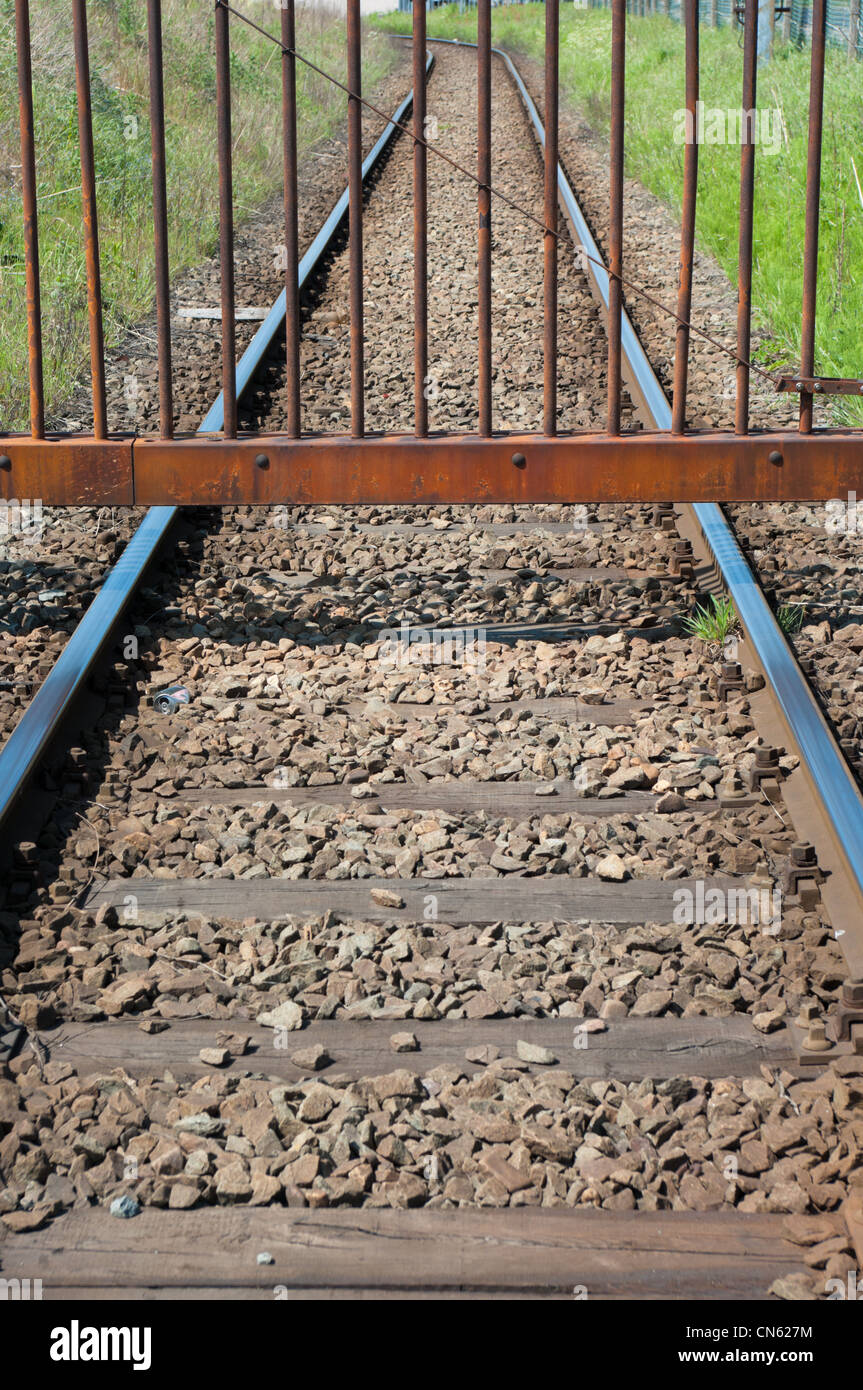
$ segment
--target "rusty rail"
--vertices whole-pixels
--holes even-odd
[[[412,88],[413,94],[413,129],[414,135],[413,158],[414,223],[414,388],[415,432],[420,439],[428,435],[428,408],[426,390],[428,383],[428,328],[427,243],[427,159],[425,143],[426,114],[426,19],[425,0],[413,0]]]
[[[226,0],[215,0],[216,147],[218,152],[221,301],[222,438],[174,439],[169,287],[167,174],[160,0],[147,0],[155,274],[159,372],[159,433],[132,439],[110,434],[107,416],[96,181],[90,95],[86,0],[72,2],[76,67],[94,431],[80,436],[46,434],[28,0],[16,0],[29,357],[30,436],[0,436],[0,496],[38,496],[45,502],[409,501],[502,500],[654,500],[670,494],[695,500],[831,497],[840,489],[863,489],[863,431],[813,429],[812,400],[817,391],[853,393],[863,383],[818,377],[815,364],[816,298],[824,69],[825,2],[814,0],[800,373],[772,375],[750,360],[755,144],[751,122],[742,121],[737,334],[734,345],[721,342],[691,319],[698,175],[697,105],[699,92],[698,0],[684,0],[687,45],[682,92],[692,131],[685,147],[679,280],[673,309],[624,275],[623,188],[626,0],[612,0],[607,421],[605,434],[565,433],[558,419],[557,382],[559,339],[557,269],[560,236],[557,207],[559,0],[546,3],[544,199],[541,219],[495,185],[493,170],[491,0],[477,3],[477,172],[458,166],[425,132],[425,5],[413,0],[414,109],[411,124],[399,125],[413,144],[414,417],[403,436],[368,437],[365,424],[363,281],[362,112],[378,110],[362,93],[360,0],[347,0],[347,82],[324,75],[345,93],[348,136],[351,438],[303,434],[300,380],[300,301],[298,284],[297,63],[322,71],[296,48],[293,0],[281,4],[279,33],[273,33]],[[238,436],[230,54],[232,26],[246,23],[281,51],[285,245],[286,431],[279,436]],[[428,405],[427,165],[443,158],[477,187],[477,362],[476,435],[435,435]],[[507,439],[493,431],[492,216],[497,199],[519,210],[543,238],[543,432]],[[624,294],[651,302],[676,322],[671,429],[651,438],[621,430],[621,318]],[[705,337],[729,356],[737,378],[734,431],[704,435],[685,426],[691,335]],[[800,397],[799,432],[767,434],[750,422],[750,373]],[[747,0],[743,44],[742,110],[755,110],[756,0]],[[665,459],[675,461],[680,485],[667,487]],[[601,456],[602,480],[590,472]]]
[[[161,0],[148,0],[149,81],[153,194],[154,248],[155,264],[160,418],[161,436],[166,439],[173,437],[173,395],[170,317],[167,192]]]
[[[626,0],[613,0],[612,23],[610,151],[610,192],[607,336],[608,340],[607,433],[616,436],[620,430],[621,400],[621,345],[623,224],[624,138]]]
[[[219,254],[220,264],[222,387],[224,403],[224,418],[223,431],[226,438],[235,438],[237,434],[236,351],[233,202],[229,12],[224,6],[217,4],[215,14],[216,92],[218,130],[219,206]]]
[[[672,410],[672,432],[679,435],[685,429],[688,376],[689,341],[696,214],[698,156],[697,138],[688,138],[684,152],[683,211],[681,235]],[[699,49],[698,0],[685,0],[685,100],[686,114],[692,132],[696,131],[699,87]]]
[[[800,373],[802,377],[812,377],[814,373],[818,243],[825,55],[826,13],[825,0],[813,0],[812,33],[807,171]],[[813,425],[813,394],[805,389],[800,392],[800,433],[811,433]]]
[[[492,429],[491,328],[491,47],[491,0],[478,0],[477,15],[477,80],[478,102],[477,134],[478,229],[477,238],[478,280],[478,393],[479,435],[490,436]]]
[[[28,326],[28,349],[31,431],[34,438],[43,439],[45,431],[42,330],[39,267],[38,222],[36,184],[34,119],[32,84],[29,9],[28,0],[16,0],[15,10],[22,172],[22,193],[24,221],[26,294]]]
[[[544,237],[544,355],[543,429],[547,437],[557,434],[557,349],[558,329],[557,196],[559,89],[559,0],[546,0],[545,15],[545,102],[546,108],[544,178],[544,218],[546,226]]]
[[[736,379],[735,428],[738,434],[747,434],[749,429],[749,393],[750,385],[748,361],[750,354],[755,155],[753,122],[746,121],[746,129],[741,131],[740,216],[738,253],[737,370]],[[756,111],[756,81],[758,0],[746,0],[744,28],[744,54],[742,112]]]
[[[298,171],[296,97],[296,61],[292,51],[295,43],[294,0],[285,0],[281,13],[283,161],[285,241],[285,323],[286,345],[286,398],[287,434],[294,438],[299,437],[301,430],[300,365],[300,302],[298,276],[299,256],[298,223]]]
[[[101,279],[90,83],[88,34],[87,29],[86,0],[72,0],[80,157],[83,217],[87,279],[88,316],[94,428],[93,432],[95,439],[105,439],[108,434]]]
[[[348,166],[350,207],[349,214],[349,249],[351,412],[352,432],[357,438],[364,434],[364,380],[363,289],[362,201],[362,144],[360,0],[347,0],[348,87]]]

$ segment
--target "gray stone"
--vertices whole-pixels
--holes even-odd
[[[555,1064],[559,1059],[547,1048],[522,1040],[518,1040],[516,1046],[517,1056],[523,1061],[534,1064],[546,1066]]]
[[[111,1201],[109,1210],[112,1216],[122,1219],[131,1219],[140,1214],[141,1208],[137,1200],[131,1195],[125,1194]]]
[[[304,1012],[302,1008],[292,1001],[285,1001],[273,1010],[264,1012],[258,1015],[257,1021],[264,1026],[294,1031],[302,1028],[304,1020]]]

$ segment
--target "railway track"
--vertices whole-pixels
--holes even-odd
[[[281,508],[262,519],[228,511],[180,556],[171,602],[137,636],[137,703],[120,698],[67,766],[51,823],[20,849],[6,888],[18,951],[2,977],[17,1048],[3,1090],[2,1276],[43,1279],[46,1297],[453,1297],[820,1299],[862,1259],[858,1172],[863,1062],[847,1032],[860,999],[859,792],[719,508]],[[28,780],[43,757],[177,518],[167,507],[151,511],[0,755],[3,815],[27,811]],[[365,216],[367,413],[375,428],[392,428],[412,382],[400,327],[409,293],[401,222],[411,151],[397,138],[369,193]],[[441,426],[465,430],[474,368],[460,348],[473,317],[469,267],[451,240],[469,196],[448,165],[429,167],[430,336],[444,346],[428,382]],[[608,276],[564,171],[560,168],[560,313],[577,325],[579,350],[557,380],[560,419],[581,426],[603,410]],[[539,312],[543,260],[515,207],[496,216],[495,416],[506,428],[534,428],[544,402],[522,339]],[[348,252],[334,249],[304,327],[300,363],[320,424],[346,419],[349,401]],[[522,207],[542,212],[539,114],[508,57],[495,61],[491,96],[506,186]],[[438,46],[428,93],[450,159],[470,160],[475,66],[463,48]],[[285,307],[278,301],[237,369],[242,424],[283,429],[283,365],[272,348]],[[724,583],[745,629],[735,664],[694,648],[679,617]],[[623,420],[666,429],[669,406],[630,321],[623,319]],[[169,721],[145,697],[177,682],[192,696]],[[302,264],[322,260],[338,218]],[[219,429],[218,400],[201,429]]]

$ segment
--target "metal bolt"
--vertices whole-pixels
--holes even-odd
[[[852,1007],[863,1005],[863,979],[845,980],[842,986],[842,1002],[845,1006]]]
[[[791,847],[790,855],[791,861],[795,866],[803,867],[816,864],[817,860],[814,846],[809,842],[795,842]]]
[[[823,389],[823,384],[819,381],[815,381],[812,385],[812,392],[822,392],[824,388]]]
[[[255,458],[254,462],[257,467],[261,469],[265,469],[269,468],[269,464],[270,462],[268,456],[264,454],[258,454]]]
[[[822,1019],[814,1018],[809,1023],[807,1035],[802,1045],[805,1051],[822,1051],[829,1050],[832,1044],[826,1035],[826,1028]]]
[[[812,1001],[808,1001],[801,1004],[800,1011],[796,1023],[802,1028],[808,1029],[813,1020],[817,1020],[819,1013],[818,1005]]]
[[[512,464],[518,468],[525,468],[527,460],[523,454],[519,453],[515,453],[512,457]]]
[[[776,466],[782,465],[783,459],[781,452],[774,450],[769,453],[768,458],[768,462]]]
[[[761,745],[756,748],[756,765],[763,768],[774,766],[778,761],[779,754],[777,749],[768,745]]]
[[[738,774],[732,770],[727,775],[720,784],[720,798],[723,800],[739,800],[743,798],[745,794],[741,781]]]
[[[4,454],[0,456],[0,469],[6,471],[10,471],[12,466],[11,458],[8,455]]]

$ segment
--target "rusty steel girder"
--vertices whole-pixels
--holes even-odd
[[[323,434],[294,439],[284,435],[242,436],[235,439],[200,434],[172,439],[115,437],[102,441],[77,435],[39,441],[23,435],[0,437],[0,497],[38,499],[45,505],[113,504],[176,505],[562,503],[656,503],[673,496],[677,501],[823,501],[863,492],[863,431],[824,431],[806,435],[791,431],[737,435],[719,432],[672,433],[641,431],[615,436],[593,432],[547,437],[533,434],[465,435],[368,435],[360,439]]]
[[[121,505],[134,503],[133,458],[133,435],[114,435],[104,439],[72,434],[50,434],[43,438],[17,434],[0,436],[0,499],[38,501],[46,505]]]

